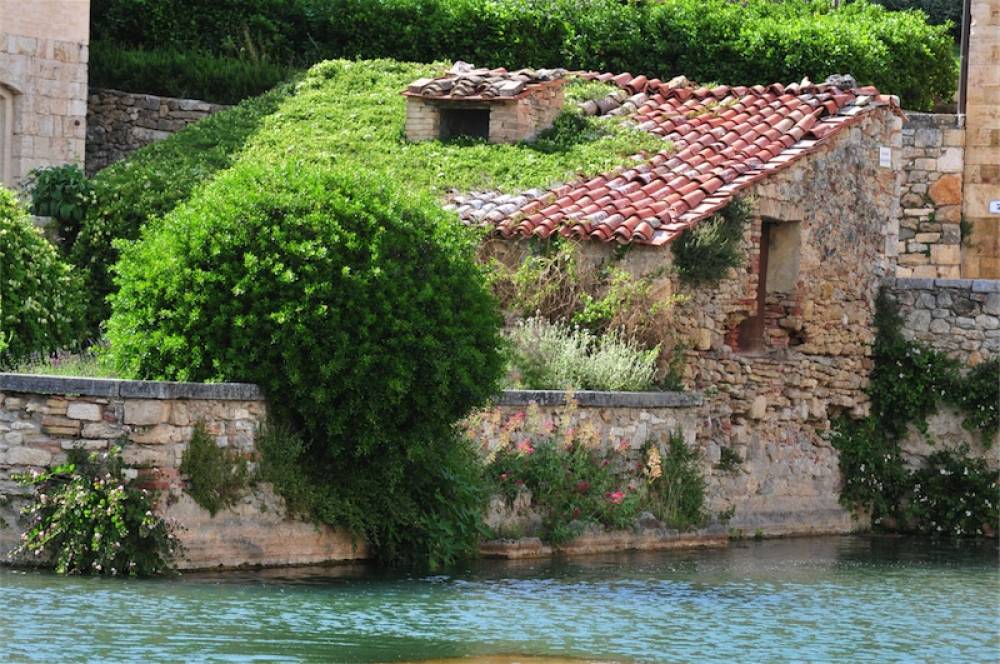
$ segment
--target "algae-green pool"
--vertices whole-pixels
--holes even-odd
[[[159,580],[68,578],[37,571],[0,569],[0,661],[153,661],[382,662],[449,660],[503,664],[569,660],[625,662],[807,661],[814,662],[865,661],[994,662],[1000,659],[1000,574],[996,542],[952,543],[904,538],[832,537],[737,543],[724,550],[605,556],[556,561],[488,562],[440,574],[388,574],[357,567],[313,568],[259,572],[200,573]]]

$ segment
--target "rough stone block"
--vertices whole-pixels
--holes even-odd
[[[152,399],[145,400],[137,399],[131,399],[124,402],[124,423],[138,425],[153,425],[168,421],[170,410],[170,405],[167,401]]]
[[[931,262],[937,265],[959,265],[961,262],[961,253],[959,245],[947,245],[940,244],[931,246]]]
[[[12,465],[41,466],[46,466],[50,464],[52,459],[52,454],[46,450],[29,447],[13,447],[7,451],[7,464]]]
[[[962,181],[960,176],[952,174],[948,174],[941,177],[930,186],[928,193],[933,202],[937,205],[956,205],[961,203],[962,199]]]
[[[102,410],[100,406],[96,404],[83,402],[72,402],[68,405],[67,412],[67,417],[74,420],[99,421],[102,419]]]

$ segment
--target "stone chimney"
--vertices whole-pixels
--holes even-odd
[[[407,99],[406,136],[409,141],[440,140],[462,137],[485,138],[492,143],[513,143],[532,140],[549,127],[563,109],[566,71],[562,69],[524,69],[509,73],[506,69],[490,69],[476,68],[458,61],[445,75],[435,78],[425,78],[412,82],[403,94]]]

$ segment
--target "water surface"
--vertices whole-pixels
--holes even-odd
[[[66,578],[43,572],[0,569],[0,661],[267,661],[382,662],[501,655],[574,657],[622,662],[797,661],[864,661],[993,662],[1000,660],[1000,573],[996,543],[956,544],[897,538],[834,537],[737,543],[727,550],[586,557],[568,561],[488,562],[443,574],[386,574],[355,566],[253,572],[188,574],[168,580]],[[509,657],[487,661],[518,661]]]

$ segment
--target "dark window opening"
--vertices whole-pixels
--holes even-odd
[[[489,139],[489,121],[490,111],[486,109],[440,109],[440,138],[444,140],[461,137],[482,138]]]

